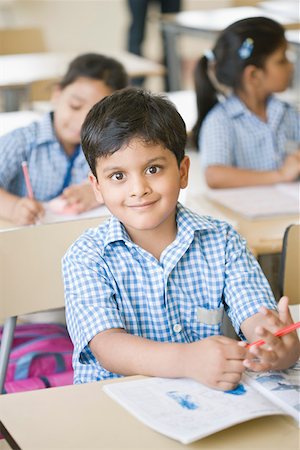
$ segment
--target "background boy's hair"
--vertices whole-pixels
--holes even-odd
[[[125,69],[121,63],[114,59],[100,54],[92,53],[87,53],[78,56],[70,63],[66,73],[59,84],[60,88],[62,89],[71,84],[79,78],[84,77],[102,81],[113,90],[121,89],[127,86],[129,81]]]
[[[83,150],[92,172],[96,176],[96,159],[104,157],[117,151],[130,142],[133,138],[139,138],[146,143],[153,144],[159,144],[173,152],[179,165],[184,156],[187,135],[184,121],[173,104],[166,98],[160,95],[151,93],[145,90],[130,87],[113,93],[94,105],[87,116],[81,130],[81,141]]]
[[[263,69],[267,58],[285,43],[284,28],[277,22],[271,19],[264,17],[254,17],[241,20],[234,23],[229,26],[220,34],[210,55],[201,57],[197,63],[195,69],[194,77],[197,102],[198,116],[197,121],[193,128],[193,140],[198,147],[198,137],[201,125],[205,117],[210,110],[218,101],[218,94],[217,83],[224,85],[230,88],[234,91],[241,87],[242,76],[245,68],[250,64]],[[209,74],[211,68],[216,83]]]

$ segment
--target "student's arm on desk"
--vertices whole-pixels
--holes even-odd
[[[300,358],[300,343],[296,331],[277,338],[273,333],[284,327],[293,323],[288,304],[288,297],[282,297],[278,304],[278,312],[269,310],[263,307],[260,312],[245,320],[241,325],[241,329],[247,339],[250,343],[262,338],[266,343],[266,345],[256,346],[252,346],[249,351],[253,359],[247,359],[244,363],[247,368],[256,371],[279,370],[286,369],[292,366]]]
[[[0,215],[1,217],[10,221],[17,225],[25,225],[34,224],[38,218],[44,214],[44,209],[41,203],[33,199],[25,197],[19,197],[12,194],[0,188]]]
[[[247,350],[236,341],[223,336],[214,336],[192,343],[179,343],[159,342],[128,334],[124,329],[110,329],[97,334],[90,342],[90,348],[97,359],[108,371],[124,375],[143,375],[174,378],[183,377],[192,378],[210,387],[222,390],[232,389],[238,384],[245,369],[243,361],[246,356]]]
[[[210,166],[205,169],[205,175],[207,183],[210,188],[231,188],[247,186],[266,185],[271,185],[277,183],[293,181],[299,177],[300,171],[300,150],[292,154],[288,155],[280,169],[272,171],[257,171],[222,165],[214,165]]]

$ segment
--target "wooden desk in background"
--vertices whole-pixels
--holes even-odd
[[[275,20],[282,24],[286,29],[295,28],[299,28],[299,18],[292,18],[282,14],[256,7],[235,7],[231,8],[214,9],[203,11],[184,11],[174,15],[174,19],[162,22],[162,29],[164,36],[166,47],[168,77],[170,90],[176,91],[182,88],[181,75],[181,66],[180,57],[177,52],[177,40],[180,35],[186,35],[197,36],[214,41],[218,33],[235,21],[249,17],[265,16]],[[297,53],[298,60],[300,57],[298,51]]]
[[[45,52],[43,53],[4,55],[0,56],[0,66],[2,69],[0,72],[0,88],[5,90],[9,94],[7,104],[3,106],[5,111],[17,110],[19,105],[18,98],[15,98],[14,93],[26,100],[26,95],[28,95],[28,88],[32,82],[60,78],[65,72],[68,65],[78,54],[73,52],[63,53]],[[114,58],[123,64],[130,78],[142,76],[148,77],[151,76],[162,76],[165,72],[165,67],[157,63],[127,52],[108,52],[98,51],[98,53],[102,53]]]
[[[245,238],[249,247],[256,257],[267,254],[271,254],[280,253],[282,249],[282,242],[285,229],[290,225],[294,223],[299,223],[299,214],[288,215],[284,216],[276,216],[265,218],[250,219],[242,216],[225,207],[218,204],[209,199],[203,193],[195,195],[191,194],[187,196],[186,206],[200,214],[209,215],[225,220],[232,224],[237,231]]]
[[[158,433],[144,425],[103,392],[102,387],[107,381],[14,394],[0,395],[0,430],[13,448],[26,450],[39,449],[75,449],[146,450],[188,449],[249,450],[281,450],[285,448],[291,450],[297,450],[299,442],[299,431],[291,418],[280,416],[263,417],[230,428],[193,443],[187,446]],[[109,382],[126,382],[126,380],[114,380]],[[9,447],[3,443],[2,449]],[[127,377],[128,381],[135,377]]]

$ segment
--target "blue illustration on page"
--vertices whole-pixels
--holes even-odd
[[[182,393],[178,391],[169,391],[165,393],[169,396],[169,397],[173,399],[183,408],[191,410],[194,410],[199,408],[199,406],[196,402],[192,400],[192,397],[188,394]]]

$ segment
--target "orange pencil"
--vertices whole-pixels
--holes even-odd
[[[28,168],[27,163],[28,162],[24,161],[22,163],[22,168],[24,176],[26,187],[28,195],[29,198],[32,199],[34,198],[32,187],[30,180]]]
[[[279,337],[289,333],[295,330],[300,327],[300,322],[295,322],[297,323],[292,324],[281,329],[274,333],[275,336]],[[266,342],[262,339],[260,340],[259,340],[247,345],[247,347],[255,346],[259,346],[265,344]]]

